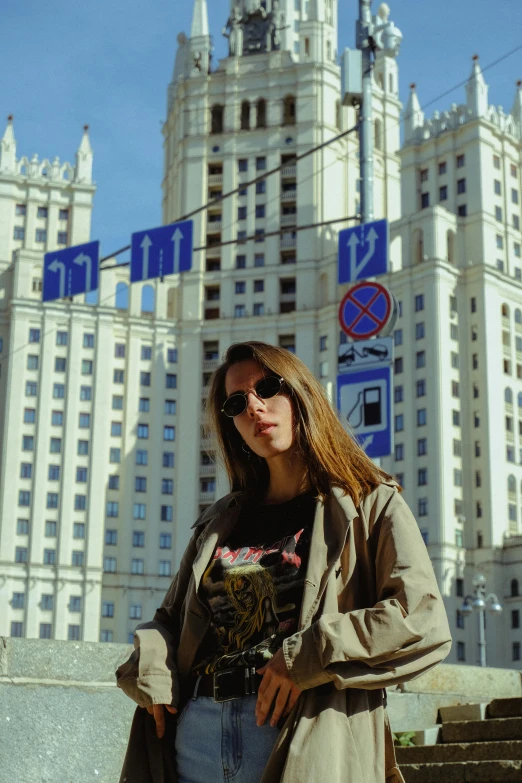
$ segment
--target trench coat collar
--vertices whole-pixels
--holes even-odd
[[[307,569],[301,614],[301,627],[306,626],[325,587],[331,569],[341,554],[353,519],[358,516],[358,511],[351,497],[338,487],[333,487],[330,495],[324,502],[318,501],[316,505],[310,550],[310,556]],[[208,509],[198,520],[194,526],[206,524],[198,554],[193,563],[193,570],[196,591],[216,547],[224,542],[236,523],[246,498],[246,493],[236,491],[224,497]]]

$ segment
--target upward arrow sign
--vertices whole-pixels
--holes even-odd
[[[148,279],[149,275],[149,250],[153,243],[147,233],[143,239],[140,245],[143,251],[142,280]]]
[[[361,272],[373,257],[375,253],[377,240],[379,236],[372,225],[366,237],[366,240],[362,240],[361,244],[368,243],[368,250],[360,261],[357,261],[357,246],[361,243],[355,233],[352,234],[347,244],[350,250],[350,277],[351,281],[356,281]]]
[[[92,260],[90,256],[81,252],[74,260],[74,263],[81,265],[85,264],[86,268],[86,291],[91,291],[92,273]]]
[[[348,241],[347,246],[349,247],[350,255],[350,278],[353,282],[356,280],[357,268],[357,248],[359,244],[359,240],[356,234],[352,233]]]
[[[178,274],[180,263],[180,252],[181,242],[183,238],[183,234],[178,226],[173,235],[171,240],[174,244],[174,267],[173,272]]]
[[[65,279],[66,265],[62,262],[55,258],[48,267],[48,269],[54,272],[59,271],[60,276],[59,283],[59,298],[65,298]]]

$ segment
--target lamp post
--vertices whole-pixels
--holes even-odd
[[[504,610],[499,602],[497,597],[493,592],[486,596],[486,580],[483,574],[477,574],[473,579],[474,592],[473,596],[466,595],[460,610],[462,614],[470,616],[475,610],[478,614],[478,636],[479,658],[479,665],[483,667],[487,666],[486,659],[485,618],[485,610],[490,599],[492,602],[488,610],[493,614],[499,614]]]

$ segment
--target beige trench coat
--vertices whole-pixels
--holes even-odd
[[[414,678],[442,661],[450,651],[451,639],[446,613],[428,554],[416,522],[394,482],[382,483],[356,508],[351,498],[335,487],[326,502],[317,502],[298,633],[285,640],[283,650],[291,678],[304,691],[285,723],[260,783],[334,783],[398,783],[404,780],[396,765],[393,742],[385,707],[386,688]],[[209,614],[197,597],[197,588],[216,547],[222,544],[238,518],[244,495],[232,492],[200,516],[177,575],[153,621],[139,626],[135,634],[135,649],[128,661],[117,670],[117,684],[141,707],[163,703],[177,706],[179,697],[178,677],[189,675],[197,651],[209,625]],[[155,740],[153,719],[143,710],[137,710],[120,783],[176,783],[172,743],[176,720],[171,718],[165,739]]]

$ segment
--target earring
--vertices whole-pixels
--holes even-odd
[[[251,452],[244,441],[243,441],[241,447],[245,454],[246,453],[249,460],[251,456]]]

